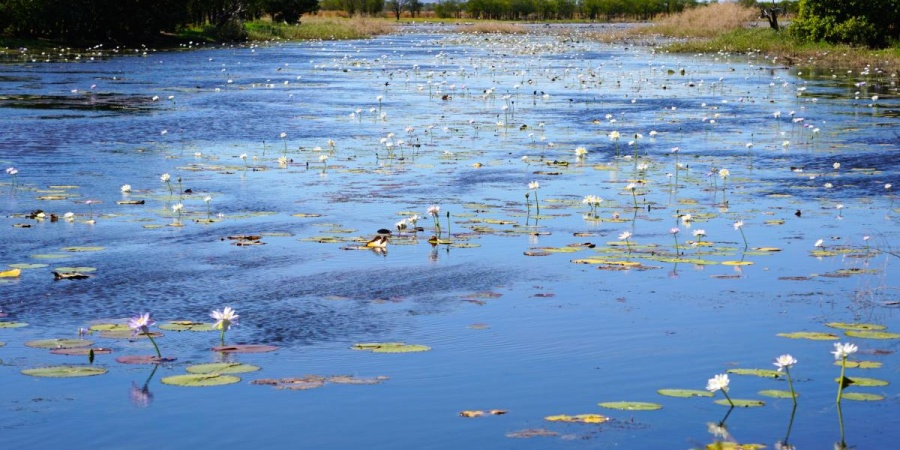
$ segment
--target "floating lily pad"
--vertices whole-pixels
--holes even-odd
[[[713,393],[703,390],[681,389],[660,389],[656,392],[661,395],[673,397],[687,398],[692,397],[713,397]]]
[[[385,343],[359,343],[355,344],[350,348],[357,350],[370,351],[376,353],[398,353],[421,352],[432,350],[428,346],[412,344],[407,344],[400,342],[389,342]]]
[[[240,378],[232,375],[210,374],[187,374],[162,378],[161,382],[164,384],[191,387],[202,387],[224,385],[238,383]]]
[[[172,321],[158,326],[161,330],[181,332],[182,331],[205,332],[215,330],[214,325],[215,324],[187,321]]]
[[[550,421],[558,422],[581,423],[599,424],[610,420],[608,417],[597,414],[581,414],[579,415],[557,415],[545,417],[545,420]]]
[[[845,331],[845,335],[852,337],[862,338],[869,339],[881,339],[885,340],[890,339],[900,339],[900,333],[895,333],[880,331],[863,331],[849,330]]]
[[[845,362],[847,368],[873,369],[881,368],[883,365],[883,363],[875,361],[851,361],[849,360]],[[840,366],[843,362],[839,360],[834,362],[834,364]]]
[[[728,369],[727,372],[732,374],[743,375],[749,375],[761,377],[772,378],[776,378],[782,375],[777,370],[763,369],[736,368],[734,369]]]
[[[294,217],[303,218],[315,218],[322,217],[321,214],[309,213],[296,213],[291,215]]]
[[[706,450],[758,450],[765,449],[767,445],[761,444],[751,444],[726,441],[717,441],[706,446]]]
[[[126,331],[131,332],[131,328],[126,324],[104,323],[100,323],[98,324],[94,324],[89,327],[90,331],[102,332],[109,331]]]
[[[93,351],[94,355],[103,354],[108,354],[112,353],[112,350],[108,348],[98,347],[93,348],[85,347],[79,348],[64,348],[54,349],[49,352],[52,354],[60,355],[77,356],[85,356],[89,355]]]
[[[0,271],[0,278],[12,278],[19,277],[21,274],[21,269],[17,268],[16,268],[5,271]]]
[[[755,251],[762,252],[780,252],[781,250],[780,248],[772,247],[755,247],[753,248]]]
[[[327,377],[326,381],[331,383],[338,384],[367,385],[380,384],[389,378],[385,376],[380,376],[368,378],[362,378],[349,375],[336,375]]]
[[[122,205],[141,205],[145,204],[145,200],[120,200],[115,202],[117,203],[115,204]]]
[[[882,325],[862,323],[851,323],[834,322],[824,324],[829,327],[834,328],[845,330],[866,331],[878,331],[887,329]]]
[[[761,395],[769,397],[778,398],[792,398],[792,395],[790,391],[778,390],[764,390],[757,392]]]
[[[111,339],[146,339],[147,335],[143,333],[139,333],[135,334],[129,327],[125,329],[118,329],[101,332],[99,337]],[[164,336],[164,333],[154,332],[147,333],[154,338],[159,338]]]
[[[620,401],[618,402],[607,402],[599,403],[599,406],[611,409],[635,411],[640,410],[645,411],[662,409],[662,405],[656,403],[644,402],[634,402]]]
[[[842,399],[857,401],[879,401],[884,399],[882,395],[868,393],[850,392],[846,392],[842,394]]]
[[[69,247],[64,247],[59,250],[70,252],[94,252],[101,251],[105,249],[105,247],[99,246],[73,246]]]
[[[246,344],[244,345],[220,346],[211,348],[213,351],[225,353],[261,353],[274,351],[278,349],[278,347],[269,345],[251,344]]]
[[[837,340],[840,338],[836,335],[831,333],[817,332],[795,332],[791,333],[778,333],[777,336],[795,339],[825,340]]]
[[[22,322],[10,322],[0,321],[0,328],[19,328],[23,327],[28,326],[28,323]]]
[[[743,266],[752,265],[755,263],[748,261],[725,261],[721,262],[722,265],[731,266]]]
[[[69,348],[90,347],[94,341],[77,339],[45,339],[43,340],[36,340],[25,342],[24,345],[28,347],[35,348],[53,349],[62,348]]]
[[[859,377],[845,377],[847,381],[846,382],[847,385],[851,385],[865,387],[875,387],[886,386],[890,383],[888,381],[871,378]],[[840,380],[836,377],[833,381],[837,382]]]
[[[84,273],[93,272],[97,270],[96,268],[92,267],[59,267],[54,269],[55,272],[64,273]]]
[[[35,259],[63,259],[71,257],[69,256],[71,255],[59,254],[33,254],[35,255],[31,255],[28,257]]]
[[[255,365],[235,363],[212,363],[208,364],[201,364],[189,366],[186,369],[187,372],[198,374],[207,374],[216,373],[223,374],[246,373],[260,370],[260,367]]]
[[[762,401],[758,400],[736,399],[731,399],[735,407],[761,407],[766,404]],[[720,399],[713,402],[720,405],[731,406],[727,399]]]
[[[61,366],[55,366],[40,368],[22,370],[21,373],[31,376],[40,377],[60,378],[81,377],[101,375],[107,373],[108,369],[91,366],[70,366],[65,365]]]

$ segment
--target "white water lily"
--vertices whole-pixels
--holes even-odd
[[[773,364],[777,367],[777,371],[781,372],[786,369],[788,369],[798,362],[794,357],[789,354],[784,354],[776,358]]]
[[[709,379],[705,390],[712,392],[720,391],[727,392],[730,382],[729,378],[727,374],[716,374],[713,378]]]

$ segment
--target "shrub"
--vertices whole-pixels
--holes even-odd
[[[897,0],[801,0],[798,16],[789,28],[792,35],[805,40],[820,41],[877,47],[883,46],[898,38],[898,20],[900,16],[897,6]]]

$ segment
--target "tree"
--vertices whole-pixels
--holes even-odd
[[[303,14],[314,13],[319,10],[319,5],[318,0],[265,0],[265,11],[272,16],[273,21],[285,22],[291,24],[298,23]]]
[[[418,0],[404,0],[403,4],[412,17],[416,17],[421,11],[423,7],[423,3]]]
[[[897,25],[900,20],[900,8],[898,8],[898,0],[800,0],[799,12],[789,29],[792,34],[802,39],[878,47],[886,45],[890,41],[900,38],[900,30]]]

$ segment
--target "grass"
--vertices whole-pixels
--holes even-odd
[[[888,73],[900,73],[900,44],[881,50],[803,41],[793,37],[784,29],[778,32],[771,29],[766,21],[759,21],[757,10],[743,7],[733,3],[720,3],[689,10],[664,18],[649,25],[605,34],[595,34],[593,38],[607,42],[620,42],[626,40],[643,41],[653,45],[661,45],[664,50],[679,53],[715,53],[722,52],[755,54],[782,64],[829,69],[856,70],[867,68],[876,68]]]
[[[260,41],[277,39],[290,40],[340,40],[365,38],[378,35],[391,33],[395,31],[395,23],[389,20],[380,18],[351,17],[353,18],[304,16],[299,25],[288,25],[281,23],[275,23],[265,19],[246,23],[245,28],[251,41]]]

